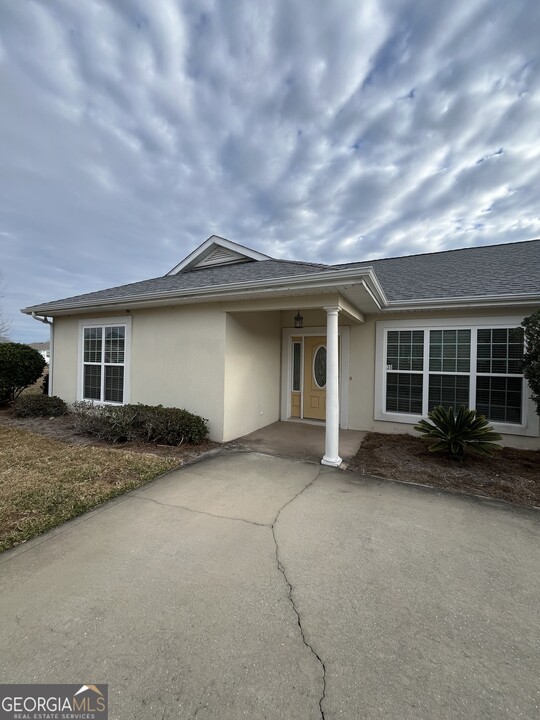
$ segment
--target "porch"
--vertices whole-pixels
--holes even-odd
[[[351,376],[350,359],[350,340],[352,328],[366,324],[365,313],[373,312],[378,308],[365,284],[361,283],[348,287],[335,287],[333,293],[325,292],[306,294],[297,291],[294,295],[255,298],[249,301],[223,303],[222,308],[226,315],[225,390],[223,441],[249,437],[249,442],[271,447],[275,441],[279,447],[288,447],[292,456],[315,457],[323,464],[336,467],[341,464],[340,446],[345,441],[343,453],[350,457],[357,450],[360,440],[349,452],[344,433],[349,429],[349,400]],[[308,424],[306,430],[297,429],[295,419],[321,422],[320,426]],[[285,424],[275,425],[278,420]],[[302,449],[297,449],[298,441]]]
[[[240,438],[232,442],[236,446],[240,446],[253,451],[283,457],[315,462],[319,462],[325,451],[325,423],[310,423],[292,420],[275,422]],[[339,454],[344,464],[356,454],[367,432],[341,429],[339,435]]]

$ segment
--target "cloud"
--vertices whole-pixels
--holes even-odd
[[[334,262],[526,239],[539,235],[540,155],[540,54],[535,29],[540,23],[540,6],[532,0],[515,3],[469,0],[435,4],[428,0],[368,0],[237,2],[162,0],[154,5],[140,0],[94,0],[84,3],[34,1],[0,4],[0,90],[3,100],[0,129],[3,141],[0,183],[0,246],[6,293],[2,306],[12,320],[14,337],[28,340],[43,337],[44,329],[17,312],[21,306],[163,274],[213,232],[276,256]]]

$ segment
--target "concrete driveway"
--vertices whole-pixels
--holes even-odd
[[[183,469],[0,557],[0,676],[2,682],[109,683],[110,717],[125,720],[208,718],[215,720],[374,718],[420,718],[538,718],[539,562],[537,513],[523,509],[373,479],[317,465],[252,453],[223,453]]]

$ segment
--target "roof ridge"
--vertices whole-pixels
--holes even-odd
[[[271,258],[271,260],[282,263],[287,263],[301,265],[306,265],[314,267],[330,268],[334,266],[322,263],[315,263],[307,261],[290,260],[286,259],[276,258]],[[260,261],[263,262],[268,262],[266,261]]]
[[[496,243],[489,245],[482,245],[467,247],[453,248],[431,252],[427,252],[403,255],[398,255],[385,257],[373,258],[366,260],[362,260],[345,263],[340,263],[330,266],[335,268],[353,265],[366,265],[372,262],[380,262],[386,260],[404,259],[409,258],[439,255],[450,253],[499,247],[513,245],[523,245],[528,243],[532,243],[540,241],[540,237],[527,240],[514,241],[503,243]]]
[[[306,266],[321,268],[332,268],[332,265],[295,260],[290,260],[279,258],[268,257],[267,259],[258,261],[249,260],[247,261],[240,261],[236,263],[225,263],[222,265],[214,265],[215,268],[228,266],[249,264],[254,262],[265,263],[272,262],[283,263]],[[182,274],[194,272],[204,271],[209,269],[208,265],[203,267],[195,267],[183,269],[176,274]]]

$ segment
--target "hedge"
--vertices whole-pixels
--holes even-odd
[[[86,402],[78,402],[73,407],[78,421],[79,431],[94,436],[101,440],[114,443],[132,441],[138,441],[169,445],[178,445],[182,443],[198,444],[208,436],[207,420],[183,409],[137,404],[130,404],[121,406],[103,405],[96,405]]]

